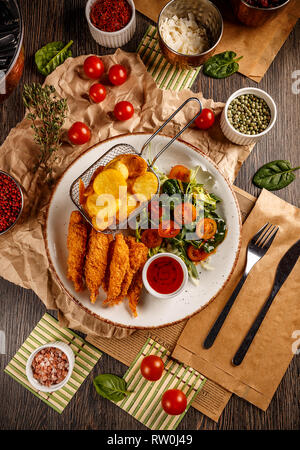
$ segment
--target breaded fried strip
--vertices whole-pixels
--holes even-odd
[[[113,235],[109,234],[108,233],[109,246],[107,262],[107,265],[104,278],[103,279],[102,286],[103,290],[107,293],[108,291],[110,275],[110,265],[112,257],[114,247],[115,243]]]
[[[109,302],[120,295],[121,291],[122,284],[126,273],[129,267],[129,250],[124,238],[122,234],[117,234],[115,240],[112,251],[112,257],[111,257],[109,282],[108,285],[107,298],[104,303],[108,303]]]
[[[134,317],[137,317],[137,307],[142,289],[143,285],[142,276],[142,268],[140,268],[135,274],[130,287],[127,294],[129,301],[129,306],[131,310]]]
[[[68,259],[67,263],[68,267],[67,276],[73,283],[76,291],[80,291],[83,290],[83,279],[84,261],[85,257],[89,226],[79,211],[73,211],[70,216],[68,231],[67,245],[68,251]]]
[[[134,237],[128,236],[130,237],[125,238],[127,244],[129,248],[129,267],[126,273],[122,284],[120,296],[114,299],[114,303],[118,303],[123,300],[126,296],[130,286],[133,278],[135,274],[139,269],[143,267],[147,259],[148,253],[148,248],[142,243],[136,241]]]
[[[100,287],[104,277],[107,264],[108,251],[109,247],[109,240],[107,234],[99,233],[92,229],[89,240],[88,245],[88,249],[86,257],[85,268],[85,278],[87,287],[90,292],[90,298],[92,303],[95,303],[97,297],[99,292]]]

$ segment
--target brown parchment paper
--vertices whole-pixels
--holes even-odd
[[[201,94],[194,94],[189,89],[176,93],[160,90],[147,72],[138,55],[117,50],[114,55],[102,56],[106,69],[115,63],[122,63],[128,68],[129,80],[120,87],[107,87],[108,91],[107,98],[100,104],[92,104],[86,96],[93,81],[86,78],[83,73],[82,66],[86,56],[70,58],[46,79],[46,83],[54,85],[59,95],[66,98],[69,106],[69,114],[64,126],[64,140],[55,163],[53,172],[56,179],[61,176],[70,163],[91,146],[110,137],[131,132],[144,132],[151,133],[161,125],[180,104],[190,96],[195,95],[202,100],[204,106],[212,108],[218,116],[215,125],[207,132],[200,132],[195,128],[188,129],[183,135],[183,139],[195,145],[217,162],[225,175],[233,182],[242,163],[250,153],[252,146],[240,146],[230,143],[222,134],[218,120],[223,104],[204,99]],[[33,133],[29,120],[25,119],[13,129],[0,149],[0,167],[13,175],[23,186],[25,201],[25,206],[22,219],[13,230],[0,237],[1,268],[0,275],[6,279],[23,287],[32,289],[41,299],[48,309],[58,309],[61,324],[81,331],[85,333],[109,337],[123,338],[133,331],[111,326],[88,315],[63,293],[57,285],[50,271],[43,236],[43,229],[46,211],[51,192],[41,173],[33,174],[31,169],[36,163],[39,151],[33,140]],[[74,121],[84,121],[92,130],[92,140],[84,146],[74,147],[66,140],[67,131]],[[166,127],[165,134],[172,136],[197,112],[197,105],[190,104]],[[119,100],[128,100],[134,105],[135,113],[131,121],[119,122],[112,118],[112,109]],[[104,77],[102,83],[107,83]]]
[[[276,296],[264,320],[241,365],[236,367],[231,364],[231,360],[271,291],[278,263],[285,253],[300,237],[300,210],[267,191],[264,189],[243,226],[241,254],[237,266],[231,279],[222,292],[208,307],[189,320],[179,339],[172,356],[196,369],[213,381],[264,410],[266,410],[293,356],[292,345],[295,340],[292,336],[293,332],[300,329],[300,310],[299,303],[300,281],[300,258],[284,284]],[[247,244],[252,237],[267,221],[277,225],[281,228],[267,254],[254,266],[236,300],[212,348],[208,350],[203,349],[202,344],[210,329],[234,289],[244,270]]]
[[[239,72],[244,75],[253,80],[259,83],[266,72],[295,25],[300,15],[300,4],[299,0],[291,0],[289,4],[279,13],[272,19],[262,26],[257,28],[247,27],[237,21],[234,17],[230,4],[230,0],[218,0],[214,1],[219,8],[222,14],[224,22],[224,29],[222,38],[216,50],[216,54],[228,50],[234,51],[239,55],[243,55],[243,59],[239,60]],[[135,0],[135,5],[138,11],[157,22],[160,11],[168,2],[168,0],[151,0],[151,2],[144,0]]]

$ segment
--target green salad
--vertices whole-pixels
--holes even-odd
[[[201,167],[197,166],[194,170],[190,170],[183,166],[179,165],[172,168],[169,176],[155,168],[154,169],[160,179],[161,185],[161,194],[153,197],[147,208],[142,211],[136,224],[136,239],[143,242],[149,249],[149,257],[161,252],[168,252],[176,254],[185,262],[191,280],[197,284],[199,276],[196,266],[199,262],[204,269],[211,269],[208,260],[209,256],[214,253],[225,237],[227,229],[225,220],[216,211],[221,199],[213,193],[208,191],[205,186],[197,181],[197,175]]]

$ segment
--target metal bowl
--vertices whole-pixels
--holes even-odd
[[[258,27],[264,24],[270,19],[276,15],[280,11],[288,4],[290,0],[286,0],[285,2],[278,6],[270,8],[264,8],[252,6],[248,4],[245,0],[231,0],[231,3],[235,17],[242,23],[247,26],[254,27]]]
[[[0,103],[1,103],[8,98],[18,84],[22,75],[24,67],[24,50],[23,46],[24,26],[21,11],[17,0],[1,0],[0,11],[0,94]]]
[[[19,219],[22,213],[24,204],[24,198],[21,186],[20,185],[16,179],[13,176],[6,172],[2,170],[0,170],[0,174],[1,173],[7,176],[13,180],[17,187],[20,193],[21,197],[21,207],[18,215],[15,221],[6,229],[1,232],[0,231],[0,236],[4,234],[10,230],[15,226]]]
[[[161,10],[158,21],[158,28],[159,42],[161,50],[164,55],[172,65],[177,65],[184,68],[197,67],[203,64],[214,52],[221,39],[223,32],[223,20],[220,12],[214,4],[208,0],[172,0]],[[176,14],[179,18],[187,17],[187,13],[193,13],[198,24],[202,26],[206,29],[211,45],[207,51],[194,55],[185,55],[174,50],[165,43],[161,35],[160,30],[161,22],[166,18],[170,18]]]

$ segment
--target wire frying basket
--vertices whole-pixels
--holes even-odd
[[[143,145],[141,151],[139,152],[131,145],[123,143],[115,145],[98,159],[73,182],[70,188],[70,196],[72,201],[93,228],[93,224],[91,218],[80,203],[80,179],[86,188],[89,185],[95,171],[100,167],[105,166],[118,156],[128,154],[134,154],[142,157],[144,152],[150,143],[154,138],[174,117],[186,104],[192,101],[196,101],[199,105],[200,109],[198,113],[156,154],[151,163],[147,163],[147,171],[152,172],[158,180],[158,187],[156,192],[154,195],[158,194],[160,190],[160,181],[158,176],[153,169],[154,165],[157,160],[172,144],[195,120],[202,113],[202,105],[199,99],[195,97],[191,97],[184,102]],[[104,233],[110,233],[115,232],[118,230],[127,228],[128,222],[138,215],[147,205],[150,201],[145,201],[128,216],[125,221],[120,222],[117,224],[115,223],[101,232]]]

